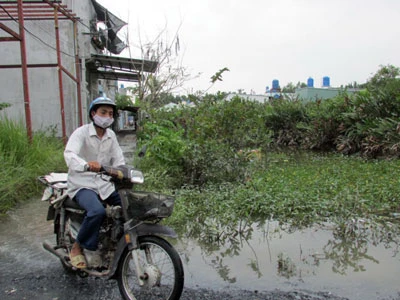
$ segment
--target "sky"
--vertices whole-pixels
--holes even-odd
[[[181,47],[179,54],[182,64],[192,76],[191,80],[185,82],[184,89],[178,93],[191,93],[208,90],[210,92],[237,92],[242,89],[246,93],[264,94],[267,86],[271,88],[273,79],[278,79],[281,88],[289,83],[306,82],[309,77],[313,78],[315,87],[322,87],[322,77],[328,76],[332,87],[339,87],[353,82],[364,83],[382,66],[390,64],[400,68],[400,0],[219,0],[96,0],[115,15],[129,23],[120,31],[119,36],[124,40],[128,35],[131,53],[123,52],[119,56],[131,56],[138,59],[139,52],[135,56],[135,45],[139,40],[154,39],[161,31],[171,39],[178,33]],[[211,76],[224,67],[230,70],[222,74],[222,80],[211,86]]]

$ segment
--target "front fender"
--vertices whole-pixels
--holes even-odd
[[[173,229],[167,226],[159,224],[145,223],[143,223],[136,227],[135,226],[136,233],[138,236],[151,235],[158,235],[165,236],[173,238],[177,238],[177,234],[176,233]]]
[[[126,248],[128,248],[128,245],[125,240],[125,236],[123,235],[118,242],[116,251],[115,251],[113,260],[109,275],[108,276],[107,278],[110,279],[115,279],[116,271],[117,270],[119,261],[122,255]]]
[[[142,236],[153,235],[159,235],[168,237],[173,238],[177,238],[176,232],[171,228],[163,225],[147,223],[143,223],[130,230],[133,236],[137,239],[133,241],[132,245],[134,249],[138,247],[138,238]],[[129,245],[125,239],[125,235],[123,235],[118,242],[110,272],[107,279],[115,279],[116,271],[118,267],[119,262],[122,255]]]

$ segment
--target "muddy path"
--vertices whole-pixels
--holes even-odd
[[[45,221],[47,210],[47,204],[35,199],[25,204],[0,219],[0,299],[62,300],[81,299],[89,300],[108,299],[121,299],[116,281],[109,281],[92,277],[82,278],[74,274],[69,274],[65,272],[57,258],[43,249],[42,244],[44,240],[53,241],[52,224]],[[247,288],[235,285],[209,286],[207,279],[207,274],[200,272],[194,276],[196,266],[185,265],[185,271],[187,275],[185,288],[181,299],[248,299],[253,300],[258,299],[297,300],[301,299],[316,300],[332,300],[359,299],[355,293],[349,293],[350,297],[340,297],[329,291],[316,291],[293,285],[288,289],[283,290],[266,285],[263,289],[251,286]],[[393,297],[385,298],[378,296],[374,299],[400,299],[393,294]],[[192,261],[197,258],[192,254]]]

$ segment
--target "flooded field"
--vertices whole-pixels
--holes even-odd
[[[185,286],[189,288],[238,289],[269,291],[277,289],[284,290],[300,290],[323,291],[351,299],[399,299],[400,262],[398,237],[395,232],[383,230],[378,226],[374,226],[363,220],[354,220],[345,227],[339,229],[330,224],[291,232],[274,222],[265,222],[261,224],[252,224],[243,229],[243,235],[227,235],[218,239],[208,239],[200,234],[195,236],[188,236],[184,232],[180,232],[180,239],[175,242],[184,262],[185,274]],[[1,267],[2,276],[7,276],[7,270],[11,268],[21,270],[28,269],[45,269],[51,264],[58,264],[58,260],[41,247],[43,240],[53,241],[52,224],[46,221],[47,203],[36,200],[24,205],[0,220],[0,256],[6,256],[13,258]]]

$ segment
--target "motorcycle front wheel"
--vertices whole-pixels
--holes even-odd
[[[145,236],[139,238],[138,257],[140,268],[143,272],[143,285],[139,286],[139,281],[136,275],[136,268],[131,251],[126,249],[121,258],[119,263],[117,277],[119,289],[121,294],[125,300],[152,300],[156,299],[171,300],[176,300],[180,298],[183,289],[184,281],[184,273],[182,263],[178,253],[166,240],[155,236]]]

